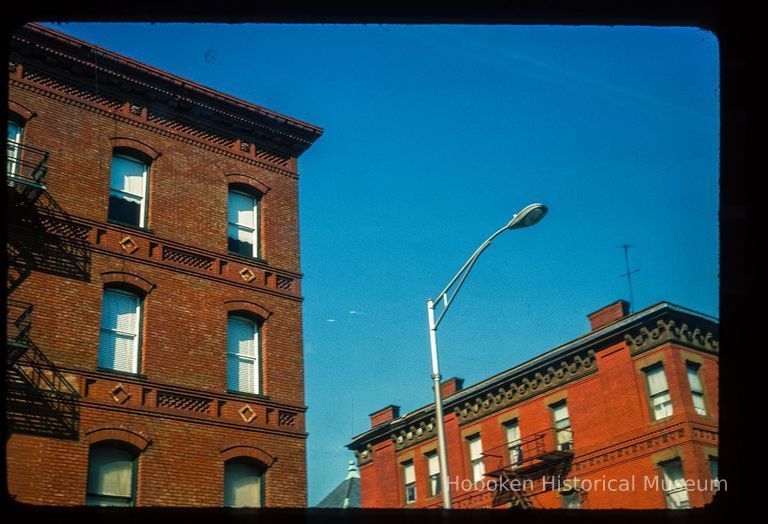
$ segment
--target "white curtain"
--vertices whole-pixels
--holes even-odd
[[[472,480],[476,482],[482,479],[485,472],[484,464],[482,460],[482,443],[481,438],[479,436],[468,439],[469,445],[470,459],[472,466]]]

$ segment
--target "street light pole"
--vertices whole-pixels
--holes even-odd
[[[516,229],[534,225],[542,219],[548,210],[545,205],[536,203],[527,206],[514,216],[506,225],[495,232],[485,241],[478,248],[461,268],[435,300],[427,300],[433,387],[435,399],[435,421],[437,428],[438,452],[442,500],[444,509],[451,509],[452,505],[449,480],[441,388],[441,375],[439,369],[436,332],[439,325],[481,253],[485,250],[498,235],[509,229]],[[435,303],[442,300],[444,310],[436,317]]]

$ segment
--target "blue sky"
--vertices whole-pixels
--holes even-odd
[[[438,332],[442,375],[464,377],[468,386],[587,332],[587,314],[619,298],[629,299],[621,244],[631,244],[635,311],[664,300],[718,317],[719,66],[717,38],[697,28],[413,25],[182,24],[68,23],[52,27],[202,84],[323,127],[326,133],[300,160],[300,202],[307,399],[309,502],[314,505],[344,478],[350,454],[343,445],[369,427],[368,414],[392,402],[408,412],[428,403],[431,399],[426,300],[439,292],[477,246],[522,207],[534,201],[548,204],[550,213],[536,227],[506,232],[483,254]]]

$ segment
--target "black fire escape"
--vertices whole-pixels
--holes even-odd
[[[496,507],[506,504],[525,509],[533,507],[534,496],[547,491],[559,489],[567,486],[565,480],[569,474],[574,455],[572,450],[573,446],[571,430],[559,430],[551,429],[528,436],[515,443],[505,445],[487,450],[482,454],[486,469],[487,484],[495,487],[492,506]]]
[[[7,287],[9,296],[34,270],[81,280],[89,280],[90,259],[85,238],[89,228],[73,223],[46,190],[45,184],[48,166],[48,153],[37,148],[9,141],[7,145],[8,158],[7,163],[8,238],[7,242],[8,264]],[[14,432],[65,438],[76,438],[78,433],[78,392],[33,341],[31,335],[33,305],[9,299],[7,305],[6,376],[6,408],[7,436]]]

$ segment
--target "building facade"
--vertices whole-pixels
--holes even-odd
[[[442,382],[450,489],[453,508],[538,508],[637,509],[702,507],[711,501],[718,489],[727,489],[727,484],[718,477],[718,320],[665,302],[628,315],[628,302],[618,301],[589,315],[590,333],[463,390],[463,380],[455,378]],[[397,406],[389,406],[371,414],[371,429],[355,437],[348,446],[355,453],[360,467],[362,506],[434,508],[442,507],[433,404],[401,416]]]
[[[302,305],[298,221],[298,157],[323,133],[320,128],[210,89],[39,25],[27,24],[11,35],[7,181],[8,202],[7,468],[7,490],[17,502],[48,505],[209,506],[266,506],[299,507],[306,505],[305,401],[302,344]]]

